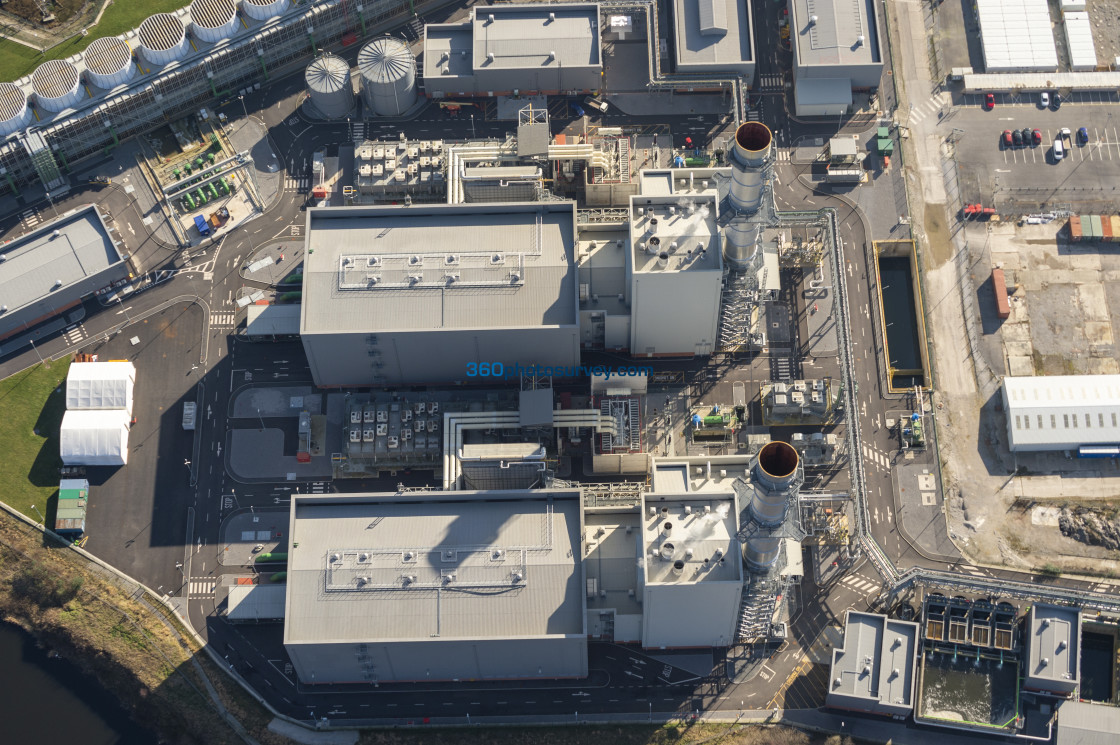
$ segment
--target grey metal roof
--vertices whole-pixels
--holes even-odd
[[[319,92],[335,92],[343,89],[350,85],[350,70],[349,65],[343,58],[330,54],[323,54],[312,61],[305,70],[305,79],[308,86],[313,90]]]
[[[600,49],[599,5],[590,3],[582,4],[567,3],[529,6],[508,5],[474,8],[473,31],[473,61],[475,69],[490,67],[507,69],[597,66],[601,64]]]
[[[577,489],[542,492],[471,492],[328,496],[298,495],[292,502],[285,643],[405,641],[429,641],[433,639],[506,638],[584,634],[582,574],[580,564],[580,494]]]
[[[792,0],[790,23],[799,65],[863,65],[881,62],[880,45],[873,0]]]
[[[687,584],[741,580],[742,560],[739,551],[737,513],[733,493],[721,498],[717,495],[666,496],[661,491],[645,496],[642,516],[646,583]],[[673,569],[678,561],[682,570],[679,574]],[[666,525],[671,525],[669,532],[665,531]]]
[[[570,203],[530,204],[520,203],[326,208],[308,210],[307,255],[304,274],[301,333],[324,333],[564,326],[577,323],[576,268],[574,264],[574,206]]]
[[[425,36],[423,62],[423,73],[425,78],[445,76],[454,77],[469,77],[473,75],[472,43],[472,35],[470,23],[461,24],[434,24],[425,26]]]
[[[70,214],[43,224],[35,230],[0,247],[0,300],[12,312],[113,265],[122,260],[94,205],[90,205]],[[56,238],[52,235],[56,229],[60,233]],[[58,279],[63,283],[56,286]]]
[[[268,305],[249,305],[247,309],[247,320],[246,331],[249,336],[292,335],[298,334],[301,312],[301,306],[297,304],[288,304],[284,305],[270,304]]]
[[[918,627],[915,623],[891,620],[881,615],[849,611],[846,618],[843,647],[833,651],[829,693],[864,699],[869,703],[880,703],[894,707],[912,707]]]
[[[1113,443],[1120,440],[1120,375],[1104,375],[1043,376],[1005,377],[1003,383],[1010,447],[1041,446],[1057,448],[1077,446],[1084,443]]]
[[[732,0],[674,0],[673,10],[677,63],[684,71],[693,66],[701,66],[705,69],[719,68],[734,70],[753,60],[752,39],[752,21],[749,3]]]
[[[655,272],[692,272],[721,270],[721,238],[716,223],[718,212],[718,194],[713,190],[705,193],[695,194],[650,195],[644,193],[630,197],[630,220],[632,265],[634,273]],[[661,253],[668,253],[668,265],[662,269],[658,264]]]
[[[227,602],[227,618],[232,621],[280,620],[284,617],[286,586],[282,584],[273,584],[238,586],[230,586]]]
[[[401,40],[387,35],[370,41],[360,50],[357,60],[357,67],[364,78],[374,82],[392,82],[408,77],[415,61],[410,48]]]
[[[1057,712],[1058,719],[1056,733],[1056,745],[1115,745],[1120,727],[1120,708],[1110,705],[1076,701],[1062,702]]]
[[[1067,686],[1074,684],[1078,679],[1080,648],[1080,610],[1073,608],[1036,604],[1031,607],[1028,622],[1028,642],[1029,656],[1026,677],[1057,682]]]

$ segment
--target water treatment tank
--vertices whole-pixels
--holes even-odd
[[[323,54],[312,61],[305,70],[305,77],[311,102],[321,115],[329,119],[344,117],[350,112],[353,106],[353,94],[349,64],[340,57],[329,54]]]
[[[214,43],[233,36],[237,32],[238,22],[234,0],[194,0],[190,5],[190,12],[193,32],[196,38],[205,42]]]
[[[379,116],[399,116],[411,108],[417,100],[416,81],[416,61],[407,44],[397,38],[385,36],[373,40],[364,46],[358,55],[357,64],[360,75],[362,96],[368,110]]]
[[[184,25],[178,17],[167,13],[157,13],[144,20],[138,29],[138,37],[140,44],[140,52],[149,64],[159,66],[165,65],[182,57],[188,51],[188,42]]]
[[[85,51],[83,58],[89,83],[97,87],[108,90],[131,80],[135,76],[136,68],[129,45],[119,37],[104,37],[94,41]]]
[[[27,104],[27,99],[23,89],[11,82],[0,82],[0,136],[4,136],[21,131],[28,123],[32,115],[31,111]]]
[[[61,60],[49,60],[38,67],[32,75],[32,86],[38,105],[49,112],[59,112],[74,106],[82,99],[83,94],[77,69],[71,63]]]
[[[737,129],[732,154],[732,183],[730,188],[729,197],[732,206],[741,211],[748,212],[756,212],[761,202],[763,182],[763,168],[769,155],[773,137],[770,128],[759,122],[746,122]]]
[[[289,8],[289,0],[243,0],[241,7],[244,13],[252,19],[260,21],[264,21],[282,14]]]

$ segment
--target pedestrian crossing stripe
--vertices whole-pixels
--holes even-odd
[[[790,151],[776,148],[776,160],[780,162],[791,162],[791,156]]]
[[[878,592],[881,586],[878,584],[858,576],[848,576],[841,580],[841,584],[869,595],[873,594]]]
[[[74,344],[80,341],[88,335],[82,326],[78,325],[68,329],[65,331],[64,336],[70,344]]]
[[[21,219],[29,226],[33,226],[39,223],[42,219],[37,211],[31,210],[22,213]]]
[[[212,312],[210,317],[212,326],[227,326],[231,327],[236,325],[236,312],[218,311],[220,312]]]
[[[285,188],[291,190],[304,190],[310,187],[310,177],[295,178],[291,177],[285,177]]]
[[[760,78],[760,83],[762,87],[782,87],[783,84],[782,75],[762,75]]]
[[[189,583],[189,594],[192,596],[209,596],[213,594],[218,580],[211,578],[204,579],[191,579]]]

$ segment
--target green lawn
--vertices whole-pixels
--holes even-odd
[[[0,478],[0,499],[32,519],[39,520],[39,515],[30,507],[33,503],[46,520],[48,527],[52,526],[59,480],[59,429],[65,409],[65,380],[70,362],[66,359],[51,364],[49,368],[41,364],[0,381]]]
[[[13,81],[32,72],[41,63],[50,59],[62,59],[80,52],[96,39],[105,36],[116,36],[139,26],[145,18],[159,12],[171,12],[189,4],[189,0],[115,0],[104,12],[98,25],[90,30],[86,37],[78,36],[50,49],[44,56],[25,46],[0,38],[0,81]]]

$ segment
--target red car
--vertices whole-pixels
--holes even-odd
[[[1041,133],[1039,129],[1034,129],[1032,132],[1032,139],[1033,145],[1037,146],[1041,144],[1042,138]]]
[[[994,94],[989,93],[985,95],[985,107],[987,110],[991,110],[994,108],[995,104]]]
[[[1007,148],[1011,148],[1013,143],[1012,134],[1011,130],[1004,130],[1002,134],[1002,141],[1003,145]]]

